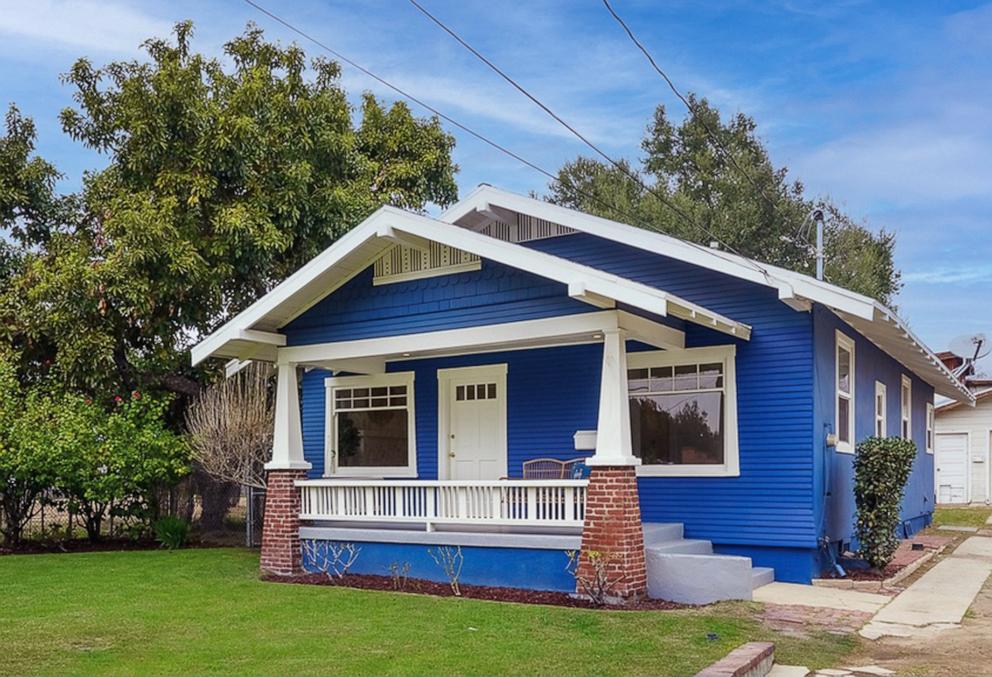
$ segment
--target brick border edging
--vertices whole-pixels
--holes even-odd
[[[774,643],[768,642],[749,642],[734,649],[722,659],[712,664],[696,674],[696,677],[764,677],[769,671],[774,663]]]

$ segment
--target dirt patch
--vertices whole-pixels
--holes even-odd
[[[461,597],[473,599],[582,608],[595,608],[626,611],[649,610],[670,610],[687,608],[691,606],[661,600],[647,599],[621,606],[610,605],[598,606],[588,600],[577,598],[567,593],[461,584],[460,589]],[[391,576],[347,574],[342,578],[332,577],[319,573],[287,577],[263,576],[264,580],[282,583],[316,585],[411,593],[453,598],[453,592],[448,584],[419,579],[407,579],[405,584],[398,585]]]

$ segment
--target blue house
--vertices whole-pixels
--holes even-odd
[[[902,507],[906,536],[928,524],[934,507],[933,394],[969,403],[972,396],[893,311],[867,297],[791,271],[482,185],[437,219],[384,207],[193,349],[193,362],[224,357],[232,374],[249,360],[277,365],[277,408],[261,566],[272,574],[337,569],[387,575],[391,568],[408,565],[412,576],[446,581],[440,558],[458,557],[462,583],[574,591],[592,565],[588,553],[605,553],[621,598],[644,593],[688,602],[750,597],[751,587],[772,579],[808,583],[851,543],[853,519],[852,462],[857,442],[872,435],[908,437],[919,449]]]

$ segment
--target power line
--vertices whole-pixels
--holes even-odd
[[[618,14],[611,5],[609,0],[602,0],[603,4],[612,16],[620,25],[637,48],[641,51],[655,71],[662,77],[671,90],[701,125],[712,141],[719,149],[740,175],[750,182],[759,195],[765,199],[773,211],[782,216],[773,200],[766,194],[749,172],[745,170],[715,132],[698,112],[698,107],[693,102],[683,95],[668,75],[657,63],[651,54],[628,25]]]
[[[680,216],[688,224],[693,226],[743,259],[750,265],[767,277],[767,270],[722,241],[707,228],[690,217],[683,210],[631,172],[622,164],[616,161],[558,115],[550,108],[472,46],[459,35],[415,0],[408,0],[412,5],[507,82],[614,167]]]

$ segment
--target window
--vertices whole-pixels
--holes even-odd
[[[901,382],[901,424],[900,433],[903,438],[908,440],[912,438],[911,418],[912,402],[912,387],[911,380],[903,374]]]
[[[838,441],[836,447],[837,451],[853,453],[854,448],[854,411],[855,375],[855,348],[854,341],[849,337],[838,331],[836,336],[836,404],[835,430]]]
[[[879,438],[887,436],[887,402],[886,387],[883,383],[876,381],[875,386],[875,428],[874,435]]]
[[[325,461],[326,475],[350,475],[411,476],[416,474],[415,442],[413,408],[413,372],[328,378],[325,382],[327,390],[326,455]]]
[[[638,473],[645,475],[739,475],[735,377],[735,346],[720,346],[676,351],[655,351],[628,354],[628,385],[633,454],[643,461]]]
[[[934,453],[934,425],[935,411],[934,404],[928,402],[926,410],[926,452],[932,454]]]

